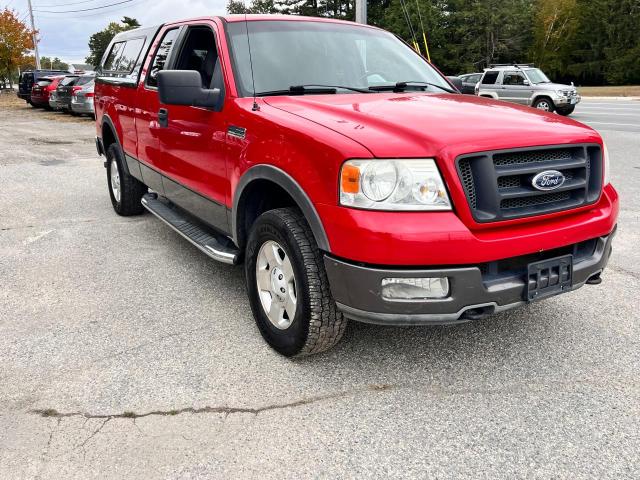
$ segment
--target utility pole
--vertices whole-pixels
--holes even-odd
[[[33,33],[33,37],[34,49],[36,64],[36,69],[41,69],[40,58],[38,48],[37,36],[34,19],[32,5],[31,0],[28,0],[28,6],[31,24],[31,26]]]
[[[367,24],[367,5],[366,0],[355,0],[355,22],[363,24]]]

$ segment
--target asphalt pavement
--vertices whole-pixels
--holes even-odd
[[[640,206],[640,128],[630,127],[640,108],[631,102],[584,101],[573,116],[601,130],[612,156],[613,180],[622,198],[619,230],[603,283],[476,322],[447,327],[397,328],[351,323],[341,343],[330,352],[300,360],[285,359],[268,348],[256,329],[244,290],[242,269],[214,263],[151,215],[121,218],[111,210],[102,160],[95,154],[93,121],[28,109],[23,104],[0,107],[0,479],[247,478],[273,479],[333,478],[561,478],[640,478]]]
[[[620,100],[614,99],[604,100],[600,99],[596,100],[592,100],[588,98],[583,98],[581,103],[577,105],[575,110],[571,118],[587,124],[600,131],[614,131],[636,133],[640,133],[640,100]]]

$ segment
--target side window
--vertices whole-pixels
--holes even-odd
[[[175,42],[179,31],[178,28],[167,31],[164,35],[153,59],[146,82],[148,86],[157,87],[157,74],[164,69],[171,49]]]
[[[112,69],[113,70],[119,73],[129,74],[133,71],[141,51],[144,44],[144,38],[139,38],[137,39],[132,39],[127,41],[116,63]]]
[[[210,27],[189,27],[186,38],[181,49],[174,68],[177,70],[192,70],[197,71],[201,74],[203,88],[211,88],[212,85],[221,86],[221,72],[217,54],[215,36]]]
[[[498,77],[499,73],[498,71],[490,71],[486,72],[483,78],[481,83],[484,85],[491,85],[495,84]]]
[[[118,42],[113,44],[111,49],[102,67],[104,71],[109,71],[113,70],[114,65],[120,54],[125,43],[126,42]]]
[[[482,76],[477,74],[469,77],[468,82],[468,83],[472,83],[474,84],[478,83],[481,77]]]
[[[510,72],[505,72],[503,80],[503,85],[515,85],[520,86],[524,85],[525,78],[523,72],[513,71],[508,71]]]

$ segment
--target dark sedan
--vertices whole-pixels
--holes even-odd
[[[462,80],[462,93],[466,94],[475,95],[475,86],[480,80],[483,74],[481,73],[471,73],[457,76]]]

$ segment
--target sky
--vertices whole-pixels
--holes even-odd
[[[143,27],[176,20],[204,15],[215,15],[224,14],[226,10],[226,0],[202,0],[188,1],[166,0],[32,0],[36,27],[39,31],[39,56],[57,57],[68,63],[83,63],[88,53],[88,39],[94,33],[106,27],[108,23],[119,20],[125,15],[137,19]],[[25,23],[29,24],[27,0],[0,0],[0,10],[6,5],[16,11],[20,19],[24,18]],[[113,5],[106,8],[69,13],[49,13],[100,7],[106,5]],[[118,5],[112,4],[125,2]]]

